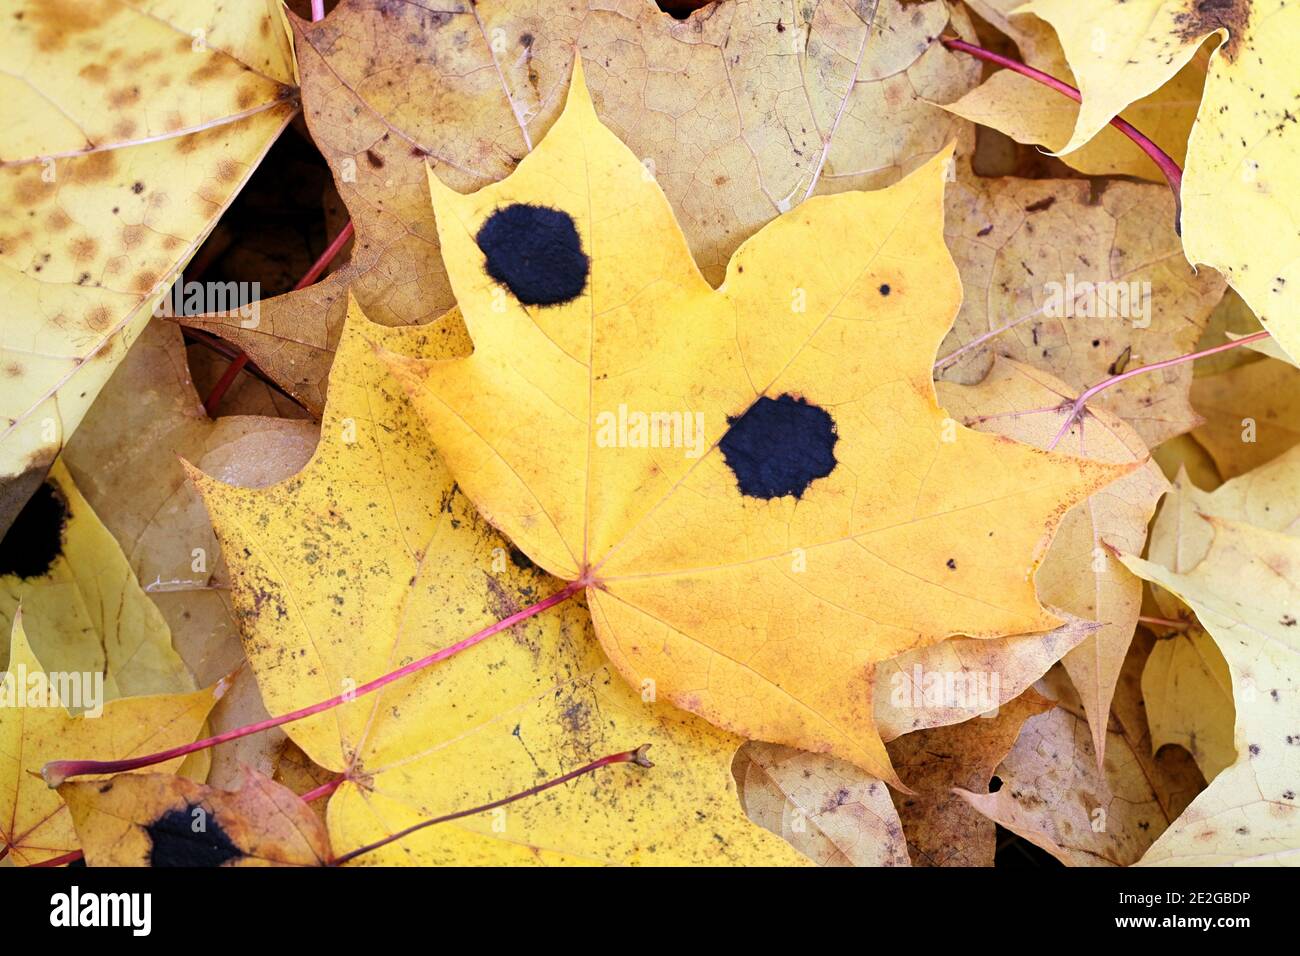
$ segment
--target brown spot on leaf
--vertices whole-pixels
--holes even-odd
[[[105,330],[111,326],[113,322],[113,315],[111,310],[106,306],[101,305],[94,308],[86,315],[85,320],[88,327],[94,331],[101,332]]]
[[[1189,0],[1186,11],[1175,16],[1179,37],[1184,43],[1193,43],[1220,29],[1227,29],[1228,39],[1220,48],[1220,53],[1230,62],[1235,62],[1250,20],[1250,0]]]

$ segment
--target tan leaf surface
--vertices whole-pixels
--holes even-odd
[[[1239,366],[1221,374],[1195,379],[1191,391],[1192,404],[1206,421],[1195,432],[1196,439],[1208,450],[1221,474],[1226,478],[1236,477],[1267,463],[1300,442],[1300,369],[1277,359],[1266,359]]]
[[[854,765],[823,754],[813,754],[780,745],[751,741],[738,750],[733,767],[745,810],[751,820],[783,838],[822,866],[911,866],[901,824],[887,785]]]
[[[1223,280],[1209,269],[1196,275],[1185,261],[1174,227],[1174,204],[1167,187],[1123,182],[1103,183],[1098,197],[1087,180],[960,179],[947,190],[945,237],[960,270],[965,294],[960,313],[939,351],[939,377],[969,385],[981,380],[998,354],[1045,370],[1068,384],[1074,395],[1122,370],[1190,352],[1224,291]],[[1186,400],[1192,375],[1190,363],[1132,378],[1100,394],[1091,406],[1109,409],[1129,423],[1148,446],[1154,446],[1200,423]],[[1092,295],[1089,283],[1106,282],[1105,295]]]
[[[1030,690],[990,714],[954,725],[909,734],[889,744],[890,756],[902,779],[915,793],[894,795],[911,857],[918,866],[993,866],[996,838],[994,824],[963,799],[953,788],[986,794],[993,773],[1015,743],[1025,721],[1052,708],[1053,702]]]
[[[956,135],[963,155],[974,145],[970,125],[926,101],[954,99],[977,83],[980,65],[933,42],[949,26],[950,14],[942,0],[874,0],[856,6],[840,0],[805,7],[775,0],[721,0],[682,23],[645,0],[572,5],[565,0],[490,0],[444,12],[381,0],[346,0],[320,24],[295,23],[306,117],[359,231],[350,264],[317,286],[264,303],[260,327],[249,332],[217,318],[201,323],[244,347],[271,376],[318,412],[334,346],[343,325],[349,287],[372,320],[389,325],[429,322],[454,304],[441,262],[425,174],[426,161],[453,188],[466,192],[506,176],[552,126],[562,105],[575,47],[580,50],[599,115],[645,163],[667,194],[702,272],[720,282],[730,253],[761,226],[808,195],[887,186],[921,165]],[[973,38],[965,14],[957,10],[950,27]]]
[[[1189,754],[1172,748],[1153,757],[1139,695],[1140,672],[1150,646],[1150,637],[1141,633],[1133,643],[1116,693],[1103,770],[1098,769],[1090,734],[1074,690],[1059,670],[1049,673],[1039,688],[1059,700],[1057,708],[1027,721],[1021,736],[997,772],[1003,786],[994,794],[963,793],[964,798],[985,815],[1071,866],[1127,865],[1136,862],[1205,784]]]
[[[1147,524],[1168,484],[1153,461],[1074,507],[1065,518],[1035,580],[1041,600],[1101,626],[1063,658],[1063,664],[1078,691],[1093,731],[1093,742],[1099,761],[1104,754],[1110,701],[1140,614],[1143,582],[1107,554],[1107,547],[1139,552],[1145,542]],[[941,402],[967,426],[1004,435],[1036,447],[1050,448],[1068,415],[1057,406],[1069,397],[1068,385],[1041,371],[1003,358],[996,362],[985,381],[969,388],[941,382],[938,387]],[[1124,422],[1100,407],[1065,435],[1056,450],[1113,463],[1141,461],[1148,457],[1141,439]]]

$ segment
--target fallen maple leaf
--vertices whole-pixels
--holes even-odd
[[[1296,611],[1300,606],[1300,538],[1242,522],[1207,515],[1214,537],[1202,561],[1183,574],[1131,555],[1121,558],[1136,574],[1171,591],[1194,609],[1198,619],[1218,644],[1231,672],[1236,714],[1236,763],[1221,772],[1141,859],[1141,865],[1283,865],[1292,861],[1300,838],[1300,808],[1296,806],[1300,764],[1300,738],[1296,734],[1300,681],[1296,676],[1300,642]]]
[[[351,293],[374,321],[387,325],[429,323],[455,304],[443,267],[426,184],[426,162],[456,189],[473,189],[508,175],[558,117],[576,50],[586,65],[600,116],[620,134],[666,191],[702,270],[710,281],[720,281],[732,251],[761,225],[810,195],[888,185],[922,164],[956,135],[963,156],[973,148],[973,128],[927,100],[953,100],[978,83],[979,64],[935,42],[946,28],[974,38],[966,11],[938,0],[874,0],[865,4],[786,5],[722,0],[681,23],[665,15],[651,0],[634,0],[615,9],[565,0],[490,0],[435,13],[423,5],[346,0],[321,23],[294,22],[307,121],[358,229],[351,262],[321,284],[263,303],[258,329],[241,329],[231,318],[209,317],[196,323],[247,349],[261,368],[314,411],[323,405],[326,377]]]
[[[721,289],[713,290],[697,270],[665,198],[634,155],[597,119],[577,63],[565,111],[547,137],[506,179],[465,197],[429,177],[446,266],[475,349],[469,358],[433,361],[390,356],[460,486],[488,519],[547,572],[585,587],[603,648],[633,687],[649,680],[663,698],[743,736],[839,756],[895,784],[869,705],[872,664],[957,634],[986,637],[1045,630],[1059,623],[1039,606],[1031,579],[1053,530],[1069,506],[1131,469],[1046,453],[962,428],[937,406],[930,374],[935,351],[961,298],[956,272],[941,240],[944,152],[892,188],[813,199],[762,229],[735,253]],[[628,414],[654,422],[654,442],[628,425]],[[822,247],[819,257],[791,253]]]
[[[1188,144],[1182,192],[1182,235],[1188,261],[1208,264],[1223,273],[1292,360],[1300,360],[1300,238],[1294,224],[1300,217],[1300,194],[1294,183],[1300,140],[1293,112],[1293,39],[1300,26],[1300,8],[1283,0],[1232,0],[1188,5],[1184,0],[1103,0],[1083,5],[1072,0],[1036,0],[1019,9],[1048,21],[1055,29],[1083,97],[1076,127],[1062,153],[1082,146],[1129,103],[1161,87],[1192,58],[1205,40],[1216,35],[1220,42],[1210,58],[1204,94]]]
[[[0,159],[0,269],[6,286],[0,348],[6,383],[0,391],[0,531],[4,530],[35,489],[168,288],[294,112],[292,58],[278,5],[262,0],[193,3],[23,0],[9,6],[0,40],[1,84],[8,119]]]
[[[316,763],[346,778],[329,799],[331,845],[342,854],[390,836],[414,824],[490,803],[571,771],[597,756],[646,742],[653,745],[655,769],[610,769],[565,789],[427,829],[359,858],[359,863],[791,863],[802,860],[789,846],[745,820],[729,769],[740,740],[623,684],[598,652],[586,608],[570,601],[397,683],[323,714],[286,725],[286,732]],[[454,355],[465,342],[453,323],[385,330],[355,312],[340,344],[318,452],[302,473],[267,489],[238,489],[193,472],[227,556],[251,664],[270,712],[279,715],[356,687],[449,645],[451,637],[499,621],[543,595],[554,583],[489,528],[454,486],[418,420],[374,351],[375,345],[429,357]]]
[[[165,774],[121,774],[104,781],[66,782],[58,790],[70,813],[88,866],[96,867],[322,866],[332,859],[326,829],[308,804],[292,792],[257,772],[249,772],[236,790],[226,791]]]
[[[44,666],[52,671],[97,674],[103,678],[106,699],[195,690],[195,681],[173,646],[169,626],[138,583],[117,542],[92,511],[61,462],[56,462],[47,478],[0,543],[0,629],[10,634],[21,605],[27,636]],[[0,657],[0,666],[8,664],[8,649]]]
[[[102,702],[102,712],[95,716],[71,717],[58,693],[66,681],[51,679],[32,651],[23,630],[21,613],[14,617],[4,692],[15,696],[13,704],[0,707],[0,840],[16,864],[29,865],[53,859],[79,848],[72,821],[57,792],[48,788],[40,776],[42,766],[53,759],[72,755],[105,758],[117,758],[150,752],[154,747],[186,744],[194,739],[212,707],[225,690],[225,683],[191,693],[144,696]],[[176,759],[161,766],[174,771],[182,761]],[[82,695],[89,695],[92,689],[80,684]]]

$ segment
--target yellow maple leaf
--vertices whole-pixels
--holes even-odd
[[[165,774],[122,774],[105,781],[65,782],[58,790],[72,817],[88,866],[320,866],[332,859],[325,827],[308,804],[290,790],[254,771],[249,771],[236,789],[227,791]]]
[[[1222,272],[1293,361],[1300,361],[1300,237],[1294,225],[1300,217],[1300,191],[1295,184],[1295,170],[1300,154],[1300,118],[1294,113],[1294,37],[1300,29],[1300,8],[1283,0],[1262,0],[1188,4],[1183,0],[1037,0],[1019,9],[1053,25],[1083,97],[1073,134],[1062,149],[1066,154],[1082,146],[1130,103],[1158,89],[1193,58],[1206,38],[1216,34],[1221,41],[1210,58],[1204,94],[1190,136],[1182,188],[1182,233],[1188,261],[1207,264]]]
[[[357,859],[360,864],[792,863],[804,860],[784,842],[747,822],[737,799],[729,765],[741,740],[624,685],[600,654],[585,607],[571,600],[385,688],[283,729],[314,762],[346,777],[327,807],[331,842],[337,853],[347,853],[420,822],[491,803],[560,776],[608,754],[651,743],[654,769],[614,767],[505,808],[433,826]],[[193,471],[228,561],[248,655],[270,713],[282,714],[340,694],[433,652],[540,599],[560,587],[493,532],[459,491],[373,345],[431,358],[455,355],[468,345],[455,318],[429,326],[388,329],[369,324],[354,306],[338,350],[317,453],[301,474],[263,489],[235,488]]]
[[[195,690],[195,682],[174,647],[167,622],[138,583],[120,547],[83,498],[60,460],[10,531],[0,575],[0,632],[9,633],[21,604],[25,632],[43,665],[53,671],[96,672],[103,676],[107,699]],[[8,664],[8,649],[0,654],[0,665]]]
[[[1236,715],[1236,762],[1223,770],[1143,856],[1142,865],[1295,865],[1295,848],[1300,842],[1300,741],[1295,732],[1300,709],[1300,627],[1295,616],[1300,605],[1300,538],[1239,521],[1206,515],[1214,536],[1202,561],[1183,573],[1133,556],[1123,556],[1124,563],[1138,575],[1169,590],[1193,608],[1201,624],[1217,642],[1231,673]]]
[[[0,531],[37,486],[174,279],[294,113],[292,59],[279,4],[264,0],[153,0],[132,4],[111,0],[83,3],[24,0],[6,5],[5,28],[0,34],[0,98],[6,105],[5,137],[0,149],[0,276],[4,305],[0,336]]]
[[[1019,142],[1061,150],[1070,139],[1078,120],[1080,105],[1059,91],[1007,68],[993,73],[982,85],[943,107],[957,115],[999,130]],[[1196,116],[1206,75],[1206,56],[1196,56],[1174,74],[1173,79],[1122,109],[1122,116],[1153,141],[1181,166],[1185,157],[1188,135]],[[1054,31],[1048,25],[1024,10],[1023,0],[969,0],[973,10],[1013,41],[1027,64],[1073,86],[1077,83]],[[1141,149],[1117,129],[1103,125],[1087,143],[1060,158],[1070,166],[1088,175],[1129,175],[1163,181],[1163,173]]]
[[[16,864],[29,865],[62,856],[78,847],[71,819],[57,792],[48,788],[40,773],[44,764],[61,758],[116,759],[140,755],[192,742],[225,688],[224,683],[191,693],[130,697],[112,701],[94,700],[93,683],[71,680],[76,674],[47,672],[30,649],[19,612],[14,619],[0,715],[0,842]],[[86,712],[74,718],[64,707],[79,702],[69,696],[67,688],[76,688]],[[178,758],[160,766],[173,770],[183,762]]]
[[[839,756],[895,783],[870,707],[872,664],[957,634],[985,637],[1049,629],[1058,623],[1034,597],[1033,572],[1064,510],[1129,468],[1063,457],[964,429],[948,418],[936,402],[930,366],[961,300],[958,276],[942,240],[944,152],[887,190],[812,198],[741,245],[716,292],[698,271],[664,196],[639,160],[597,119],[577,64],[564,112],[547,137],[506,180],[460,196],[429,175],[444,260],[475,349],[470,357],[438,361],[390,357],[460,485],[486,517],[546,571],[586,586],[598,636],[615,667],[632,683],[741,735]]]

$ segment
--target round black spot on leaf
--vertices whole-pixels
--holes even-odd
[[[36,491],[16,518],[0,544],[0,575],[16,575],[25,579],[40,577],[48,573],[53,564],[62,552],[66,524],[68,516],[66,501],[61,491],[52,482],[46,481]]]
[[[725,460],[735,476],[741,493],[752,498],[769,499],[790,495],[799,499],[813,480],[829,475],[838,463],[832,450],[838,439],[834,421],[828,411],[786,393],[775,399],[762,396],[741,415],[729,419],[730,427],[718,443]]]
[[[879,291],[880,295],[884,296],[888,296],[891,292],[891,287],[888,283],[879,285]]]
[[[169,810],[145,828],[151,838],[150,865],[156,867],[218,867],[243,855],[226,834],[211,812],[194,804],[182,808]]]
[[[486,270],[492,278],[506,285],[518,300],[527,305],[553,305],[565,303],[578,297],[586,286],[590,265],[572,216],[560,210],[533,204],[513,204],[492,212],[479,231],[475,240],[486,258]]]

